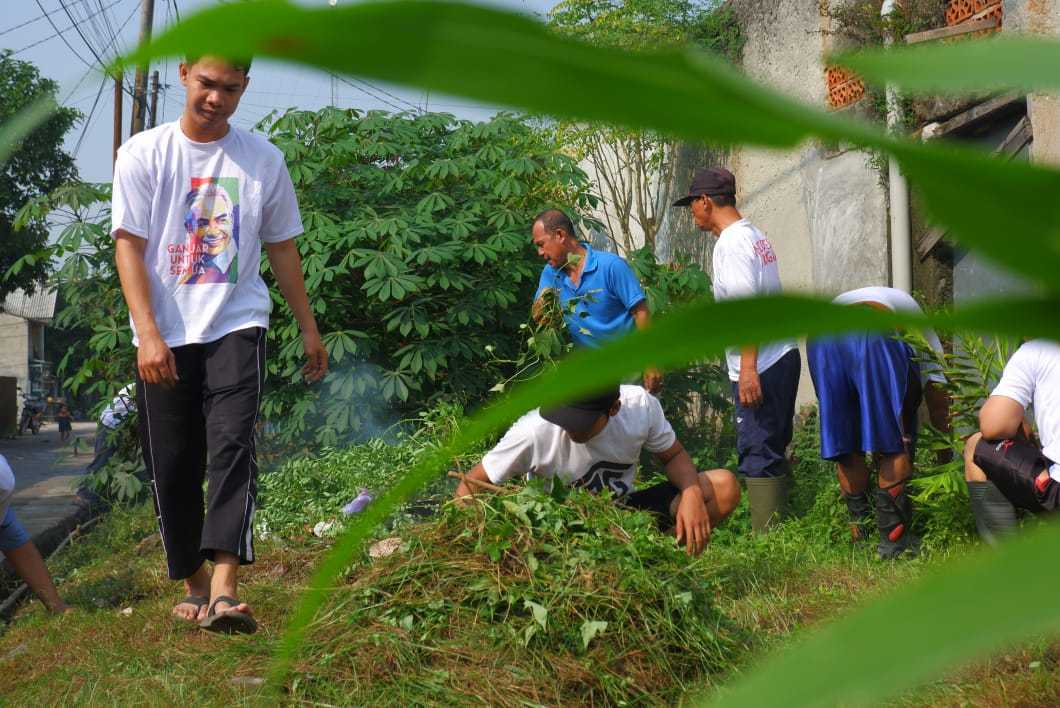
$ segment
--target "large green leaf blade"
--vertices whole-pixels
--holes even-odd
[[[51,116],[58,106],[50,96],[40,99],[28,106],[5,122],[0,127],[0,165],[6,162],[13,152],[17,150],[22,140]]]
[[[126,60],[134,64],[156,56],[213,53],[234,56],[262,55],[578,120],[610,122],[713,143],[743,143],[787,148],[813,135],[887,151],[897,156],[923,194],[929,210],[959,240],[994,260],[1055,290],[1060,265],[1060,209],[1055,198],[1060,172],[1023,163],[1005,165],[978,152],[891,139],[870,125],[811,108],[753,82],[717,58],[701,53],[632,54],[585,44],[556,35],[530,18],[489,8],[439,1],[371,2],[332,8],[304,8],[273,0],[216,6],[187,19]],[[215,33],[219,26],[240,26],[243,31],[231,36]]]
[[[650,329],[634,333],[602,349],[577,351],[552,372],[514,390],[507,398],[476,413],[448,444],[434,452],[376,500],[348,528],[318,568],[294,612],[271,674],[274,687],[283,680],[328,590],[354,558],[372,529],[396,508],[478,440],[501,430],[505,425],[532,408],[572,400],[642,370],[647,366],[677,367],[721,351],[727,345],[761,342],[771,337],[821,335],[854,330],[886,330],[927,325],[928,318],[907,313],[887,313],[868,308],[839,306],[817,300],[786,295],[735,301],[694,303],[656,321]],[[935,326],[993,330],[1014,335],[1060,337],[1060,320],[1054,316],[1059,300],[1018,300],[983,304],[935,318]]]
[[[957,665],[983,656],[1025,637],[1060,630],[1060,606],[1050,600],[1060,579],[1060,571],[1050,562],[1060,541],[1060,525],[1053,523],[1014,539],[998,549],[989,549],[954,560],[906,587],[891,589],[887,595],[792,644],[765,661],[732,688],[720,691],[713,705],[725,708],[772,706],[796,707],[876,704],[916,686]]]
[[[852,68],[865,78],[882,85],[889,82],[902,88],[918,92],[966,93],[1008,89],[1031,91],[1054,91],[1060,88],[1060,42],[1045,38],[1000,36],[992,39],[943,44],[937,43],[844,53],[831,57],[833,62]]]

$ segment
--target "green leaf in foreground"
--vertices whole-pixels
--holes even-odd
[[[892,139],[871,125],[812,108],[754,82],[720,59],[700,52],[636,54],[585,44],[558,35],[530,17],[488,8],[443,1],[367,2],[332,8],[306,8],[269,0],[217,6],[190,17],[124,60],[135,65],[159,56],[212,53],[228,56],[267,56],[580,121],[608,122],[716,144],[744,143],[788,148],[812,136],[883,150],[895,155],[921,192],[932,215],[958,239],[993,259],[1054,289],[1060,266],[1060,205],[1044,195],[1060,194],[1060,172],[1026,163],[1002,164],[980,152]],[[998,46],[987,62],[1037,71],[1018,43]],[[215,27],[238,26],[241,32],[222,36]],[[970,185],[974,185],[975,207],[969,208]]]
[[[57,108],[56,103],[49,97],[43,97],[14,116],[0,126],[0,166],[4,163],[19,146],[20,141],[45,121]]]
[[[1060,607],[1047,599],[1053,597],[1060,574],[1050,562],[1060,541],[1060,525],[1052,523],[1016,538],[998,549],[989,549],[955,560],[922,579],[898,589],[783,649],[730,689],[720,691],[713,705],[724,707],[857,705],[876,704],[922,683],[950,668],[981,656],[1027,636],[1060,630]],[[879,657],[872,661],[851,661],[851,657]]]
[[[878,49],[839,54],[831,57],[830,61],[853,69],[867,79],[879,84],[893,83],[904,89],[921,92],[965,93],[1007,89],[1048,91],[1060,89],[1060,41],[1035,37],[1015,37],[1003,35],[993,39],[952,43],[926,43],[896,50]]]
[[[658,320],[649,330],[636,332],[602,349],[577,351],[551,373],[514,389],[506,399],[475,414],[448,444],[428,456],[375,501],[348,528],[318,568],[293,613],[270,676],[274,688],[284,680],[308,627],[330,587],[351,563],[370,531],[413,493],[448,467],[454,457],[537,405],[551,405],[586,394],[641,370],[650,363],[665,368],[684,365],[721,350],[725,345],[760,342],[772,338],[804,334],[814,336],[853,330],[887,330],[928,325],[928,318],[902,313],[886,313],[866,308],[837,306],[818,300],[788,296],[779,296],[749,300],[695,303]],[[990,330],[1016,335],[1060,338],[1060,321],[1055,316],[1060,300],[1019,300],[984,304],[929,320],[938,327]]]

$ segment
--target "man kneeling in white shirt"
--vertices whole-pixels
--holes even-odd
[[[709,540],[711,530],[723,521],[739,503],[740,489],[734,474],[722,468],[699,473],[664,415],[659,401],[640,386],[624,385],[587,399],[551,409],[531,411],[518,420],[491,451],[469,471],[466,479],[498,485],[517,477],[558,479],[565,485],[585,488],[594,493],[607,490],[623,505],[653,513],[667,525],[673,523],[677,542],[684,543],[689,554],[699,554]],[[638,491],[633,491],[638,459],[642,448],[654,453],[664,468],[669,481]],[[464,480],[456,489],[456,498],[472,495],[477,486]]]
[[[1014,506],[1035,513],[1060,511],[1060,418],[1060,346],[1056,342],[1038,339],[1026,342],[1014,353],[1005,367],[1000,380],[979,413],[980,431],[968,439],[965,450],[965,473],[972,508],[980,536],[990,544],[1017,527]],[[1038,445],[1025,418],[1028,408],[1032,406],[1040,440]]]

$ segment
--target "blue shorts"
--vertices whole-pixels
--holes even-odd
[[[30,537],[24,528],[18,520],[12,508],[8,507],[7,511],[0,525],[0,551],[5,552],[17,549],[30,541]]]
[[[831,461],[848,454],[864,452],[891,454],[902,453],[915,454],[916,412],[922,393],[919,368],[910,346],[894,338],[877,334],[860,333],[808,341],[808,365],[819,402],[820,417],[821,457]]]
[[[787,475],[790,467],[786,455],[786,449],[792,439],[796,399],[801,369],[801,356],[798,349],[792,349],[759,375],[762,398],[761,404],[753,408],[741,405],[739,401],[739,387],[737,382],[731,382],[735,408],[738,458],[738,471],[748,477],[775,477]]]

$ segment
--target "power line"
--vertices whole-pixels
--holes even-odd
[[[74,18],[66,4],[66,0],[60,0],[60,5],[72,23],[74,28],[86,46],[95,58],[101,68],[105,68],[106,63],[99,55],[81,30],[80,26]],[[39,6],[41,0],[36,0]]]
[[[48,15],[43,14],[36,17],[9,28],[0,32],[0,36],[2,36],[21,28],[45,18]]]
[[[41,10],[45,15],[50,25],[74,55],[87,66],[91,67],[92,65],[77,52],[62,33],[72,28],[68,27],[64,30],[60,31],[50,16],[44,8],[40,0],[35,0],[36,3]]]
[[[72,25],[61,30],[57,30],[55,33],[12,52],[12,56],[20,54],[22,52],[37,46],[56,37],[62,37],[62,33],[72,29]],[[106,9],[113,8],[124,0],[114,0]],[[49,18],[49,23],[52,24],[53,29],[57,29],[51,21],[49,14],[46,11],[43,17]],[[88,62],[82,59],[86,66],[92,66]],[[41,3],[38,1],[38,6]]]
[[[103,92],[103,90],[109,83],[110,77],[104,74],[98,91],[88,116],[85,122],[78,140],[74,149],[74,156],[75,158],[78,154],[83,141],[86,136]]]
[[[403,112],[409,109],[399,106],[377,94],[352,82],[356,80],[349,80],[337,74],[330,74],[340,81],[362,92],[400,112]],[[396,96],[376,87],[368,82],[361,82],[395,99],[404,103],[416,112],[420,112],[420,108]]]

